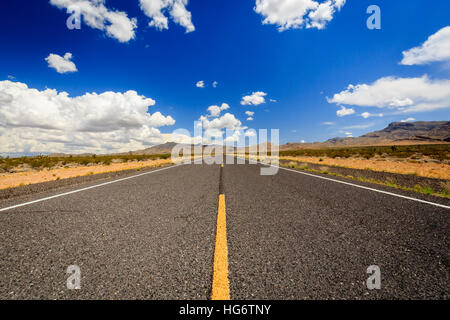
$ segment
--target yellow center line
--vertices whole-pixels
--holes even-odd
[[[211,300],[230,300],[228,272],[228,251],[227,247],[226,222],[225,195],[220,193],[219,198],[216,236],[215,249],[214,262],[213,279]]]

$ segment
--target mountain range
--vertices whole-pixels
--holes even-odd
[[[368,133],[359,137],[338,137],[330,139],[324,142],[304,143],[288,143],[280,146],[279,150],[290,150],[316,148],[345,147],[352,146],[398,145],[413,144],[435,144],[450,143],[450,121],[419,121],[415,122],[392,122],[385,128],[381,130]],[[168,142],[163,144],[140,150],[133,151],[121,154],[146,155],[171,153],[173,147],[177,145],[175,142]],[[69,156],[66,154],[52,154],[49,156]],[[245,148],[238,148],[237,152],[243,152]],[[267,150],[271,150],[271,146],[267,144]],[[234,147],[227,147],[232,151]],[[249,151],[247,146],[244,151]]]
[[[397,144],[399,145],[410,144],[419,144],[428,143],[432,144],[441,143],[450,143],[450,121],[419,121],[415,122],[392,122],[385,128],[381,130],[368,133],[359,137],[338,137],[330,139],[324,142],[306,143],[290,143],[280,146],[280,150],[304,149],[309,148],[355,146],[390,145]]]

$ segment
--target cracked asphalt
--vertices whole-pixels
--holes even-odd
[[[227,165],[223,169],[223,189],[226,199],[230,299],[449,299],[449,210],[430,205],[282,170],[272,177],[259,175],[260,165]],[[209,299],[211,294],[220,171],[220,165],[185,165],[0,212],[0,299]],[[8,200],[1,203],[1,208],[97,184],[89,182],[84,184]],[[366,268],[371,265],[379,265],[381,272],[381,290],[368,290],[366,286]],[[81,290],[68,290],[66,269],[69,265],[78,265],[81,270]]]

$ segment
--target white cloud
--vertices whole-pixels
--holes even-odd
[[[250,111],[246,111],[245,114],[249,116],[253,116],[255,112]]]
[[[182,26],[186,29],[186,33],[191,32],[196,30],[192,22],[191,14],[186,8],[189,0],[140,0],[140,6],[143,12],[151,19],[148,25],[156,28],[160,30],[168,29],[168,19],[165,13],[167,11],[174,22]]]
[[[93,152],[97,153],[110,152],[123,152],[145,148],[163,142],[163,137],[157,127],[174,125],[175,121],[171,116],[163,116],[160,112],[148,113],[148,108],[155,104],[154,100],[138,94],[134,91],[119,92],[89,93],[75,97],[70,97],[68,93],[50,89],[41,91],[28,87],[25,83],[6,81],[0,81],[0,152],[4,153],[21,152],[65,152],[72,153]]]
[[[216,88],[218,84],[217,80],[216,82],[215,80],[212,84],[213,87]]]
[[[200,88],[204,88],[205,86],[203,79],[202,81],[198,81],[196,84],[196,87]]]
[[[382,113],[376,114],[372,114],[368,112],[365,112],[361,114],[362,117],[366,119],[370,117],[383,117],[383,114]]]
[[[249,129],[251,130],[247,130],[245,133],[245,136],[248,137],[252,137],[256,136],[256,131],[252,129]]]
[[[228,104],[224,103],[223,102],[221,106],[213,105],[208,107],[208,109],[207,109],[210,114],[211,117],[218,117],[222,111],[226,110],[230,108]]]
[[[352,133],[350,132],[344,132],[344,134],[348,137],[353,137]]]
[[[300,143],[304,144],[305,142],[305,140],[301,140]]]
[[[405,51],[403,51],[403,58],[400,64],[407,65],[422,65],[427,64],[433,62],[446,61],[450,61],[450,26],[448,26],[439,30],[439,31],[432,35],[421,45]]]
[[[245,120],[249,121],[253,121],[255,119],[253,117],[249,117]]]
[[[264,98],[267,94],[267,93],[259,91],[258,92],[254,92],[250,95],[245,96],[242,98],[241,105],[257,105],[265,103],[265,98]]]
[[[408,118],[400,121],[403,122],[409,122],[414,121],[417,119],[410,117]]]
[[[111,10],[105,7],[105,0],[94,0],[90,1],[86,0],[50,0],[50,3],[60,9],[78,8],[82,16],[85,23],[92,28],[105,31],[108,36],[116,39],[120,42],[127,42],[135,38],[135,30],[137,27],[137,21],[135,18],[129,19],[126,12]]]
[[[204,131],[204,137],[203,141],[208,141],[210,138],[219,139],[219,140],[223,138],[225,128],[227,131],[227,137],[223,142],[232,142],[237,141],[240,135],[241,130],[246,129],[242,125],[241,121],[236,118],[233,114],[229,113],[225,113],[223,116],[215,118],[211,120],[206,116],[201,116],[199,120],[200,120]],[[220,140],[215,142],[220,143]]]
[[[335,124],[335,122],[325,121],[327,122],[322,122],[323,125],[329,125],[330,126]]]
[[[208,117],[202,116],[200,118],[201,121],[204,129],[219,129],[217,130],[226,129],[233,130],[238,129],[240,128],[242,123],[232,114],[230,113],[225,113],[223,116],[209,120]]]
[[[255,12],[259,13],[264,17],[263,24],[272,24],[277,25],[280,32],[291,28],[293,29],[302,28],[312,28],[323,29],[327,23],[331,21],[336,10],[340,10],[345,5],[345,0],[329,0],[321,2],[312,0],[256,0]]]
[[[48,66],[55,69],[60,74],[74,72],[78,71],[76,66],[74,62],[71,61],[72,57],[71,53],[68,52],[62,57],[57,54],[50,53],[48,57],[44,59],[48,62]]]
[[[364,106],[395,109],[401,112],[419,112],[430,111],[450,107],[450,80],[431,80],[425,75],[419,78],[407,78],[387,77],[381,78],[371,84],[367,84],[349,85],[347,89],[334,95],[332,99],[327,98],[329,103],[344,104],[356,106]]]
[[[241,132],[239,130],[235,130],[231,135],[227,135],[225,139],[224,140],[225,143],[231,143],[239,141],[239,137],[241,136]]]
[[[269,99],[270,102],[275,103],[278,101],[274,99]]]
[[[346,108],[345,106],[341,106],[341,109],[336,112],[337,116],[341,117],[354,114],[355,112],[356,111],[352,108]]]
[[[11,80],[14,80],[16,78],[14,76],[10,75],[8,75],[7,78]]]

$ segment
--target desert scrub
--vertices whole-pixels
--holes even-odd
[[[337,177],[340,177],[361,182],[366,182],[381,185],[387,186],[392,188],[399,189],[407,191],[411,191],[419,193],[441,197],[450,198],[450,193],[448,189],[444,188],[442,192],[438,192],[434,191],[431,187],[423,187],[419,185],[415,185],[414,188],[407,187],[399,185],[393,181],[382,181],[368,178],[360,177],[356,177],[349,175],[341,175],[341,174],[322,169],[322,170],[309,169],[307,165],[298,168],[297,162],[292,161],[287,164],[281,164],[282,166],[300,169],[309,171],[315,173],[320,173],[329,175]]]
[[[393,188],[398,188],[397,184],[394,182],[392,181],[387,184],[387,185]]]
[[[359,157],[369,159],[376,156],[400,158],[406,159],[414,155],[421,154],[424,156],[441,161],[446,160],[450,160],[450,144],[442,144],[438,145],[422,145],[400,146],[387,146],[365,147],[344,147],[338,148],[316,149],[284,150],[280,151],[278,155],[288,157],[302,156],[339,158]]]
[[[430,187],[424,187],[423,189],[423,193],[429,195],[431,195],[435,193],[433,189]]]
[[[287,166],[291,168],[297,168],[297,163],[292,161],[290,162],[289,162]]]
[[[113,160],[118,160],[123,162],[134,161],[142,161],[163,159],[167,159],[171,156],[170,154],[140,155],[131,155],[103,155],[81,156],[53,157],[42,155],[30,157],[20,157],[16,158],[4,157],[0,157],[0,168],[6,171],[10,171],[13,168],[23,165],[28,165],[34,169],[41,169],[48,168],[48,169],[62,165],[65,166],[69,164],[80,165],[100,164],[102,163],[106,165],[111,164]]]

